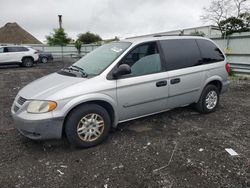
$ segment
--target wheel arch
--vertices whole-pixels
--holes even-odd
[[[220,93],[222,89],[222,85],[223,79],[221,77],[217,76],[213,76],[211,77],[210,77],[205,81],[203,86],[200,91],[197,99],[195,102],[196,103],[198,102],[201,96],[203,91],[207,85],[212,84],[210,85],[215,85],[219,90]]]
[[[218,88],[219,92],[221,92],[222,86],[222,82],[218,80],[212,80],[214,81],[210,81],[207,85],[214,85]]]
[[[116,114],[114,105],[109,101],[101,99],[91,99],[93,100],[83,101],[79,102],[72,106],[66,113],[66,115],[63,121],[63,125],[62,134],[64,137],[65,133],[65,124],[69,116],[74,110],[83,105],[90,104],[96,104],[104,108],[108,113],[110,117],[112,127],[116,127],[118,122],[118,119],[117,114]]]
[[[214,85],[218,88],[219,92],[221,92],[223,79],[221,77],[217,76],[212,76],[214,77],[209,77],[211,78],[207,79],[204,85],[203,90],[207,85],[211,84],[209,85]]]
[[[26,58],[31,58],[33,62],[34,60],[35,59],[31,56],[25,56],[23,57],[22,57],[21,61],[22,61]]]

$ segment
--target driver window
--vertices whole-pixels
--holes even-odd
[[[133,50],[123,59],[122,64],[128,64],[131,68],[131,72],[130,76],[138,76],[143,75],[160,72],[162,70],[161,66],[161,62],[159,52],[157,46],[155,42],[151,42],[139,46],[137,47]]]

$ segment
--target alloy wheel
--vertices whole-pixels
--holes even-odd
[[[213,90],[209,92],[206,97],[205,102],[207,109],[211,110],[216,107],[218,101],[218,97],[216,91],[213,91]]]
[[[104,130],[104,119],[99,115],[95,113],[91,113],[84,116],[79,122],[77,126],[77,133],[80,139],[84,141],[91,142],[97,140],[102,134]]]

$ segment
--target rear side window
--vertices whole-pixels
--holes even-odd
[[[203,40],[199,39],[197,40],[196,40],[201,52],[202,59],[204,64],[217,62],[222,61],[225,59],[223,54],[217,46],[210,41],[208,40]]]
[[[20,51],[30,51],[25,47],[20,47]]]
[[[196,42],[194,39],[175,39],[171,40],[168,40],[160,41],[161,46],[166,60],[167,66],[167,70],[175,70],[194,66],[201,65],[202,63],[200,52]]]
[[[28,49],[24,47],[7,47],[7,51],[10,52],[17,52],[28,51]]]
[[[3,53],[4,52],[4,48],[0,48],[0,53]]]
[[[7,48],[7,52],[17,52],[17,48],[15,47],[7,47],[6,50]]]

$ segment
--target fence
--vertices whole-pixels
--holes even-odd
[[[62,46],[51,46],[44,44],[29,44],[26,46],[30,46],[38,50],[40,50],[46,52],[52,53],[53,57],[55,58],[68,57],[73,58],[86,55],[88,53],[96,48],[100,46],[101,45],[93,44],[83,45],[81,49],[81,53],[79,55],[78,52],[74,45],[69,45],[61,47]]]
[[[62,46],[52,46],[45,44],[26,44],[23,46],[29,46],[35,49],[50,53],[53,55],[54,59],[68,58],[79,58],[79,56],[83,56],[90,52],[91,51],[100,46],[101,45],[96,44],[92,44],[82,45],[81,52],[79,55],[78,52],[74,45],[69,45],[61,47]],[[0,45],[10,45],[12,44],[7,44],[1,43]]]
[[[224,38],[218,37],[210,38],[214,41],[219,45],[221,49],[223,49],[227,56],[227,58],[232,68],[236,73],[249,74],[250,74],[250,32],[245,32],[247,33],[235,34],[234,35]]]

